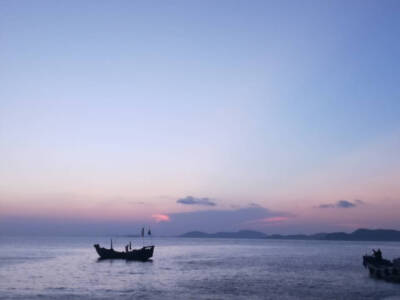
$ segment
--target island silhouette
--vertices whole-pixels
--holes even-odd
[[[308,235],[303,234],[287,235],[274,234],[268,235],[262,232],[251,230],[243,230],[235,232],[227,232],[207,233],[199,231],[194,231],[188,232],[179,236],[185,238],[228,238],[261,239],[279,239],[302,240],[331,240],[354,241],[400,241],[400,231],[389,229],[358,229],[350,233],[340,232],[324,233],[320,233]]]

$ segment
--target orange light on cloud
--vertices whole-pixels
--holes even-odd
[[[153,214],[152,217],[156,222],[157,223],[163,222],[167,222],[170,221],[170,217],[168,215],[162,214]]]

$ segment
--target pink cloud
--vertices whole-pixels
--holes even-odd
[[[276,217],[270,217],[259,220],[262,223],[272,223],[281,222],[285,221],[289,219],[288,217],[278,216]]]
[[[170,217],[168,215],[164,214],[153,214],[152,217],[156,222],[157,223],[164,222],[168,222],[170,221]]]
[[[244,223],[251,224],[256,224],[260,225],[264,224],[279,223],[286,221],[290,218],[289,217],[281,216],[277,216],[275,217],[268,217],[260,219],[258,219],[246,222]]]

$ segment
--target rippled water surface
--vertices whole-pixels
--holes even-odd
[[[153,240],[156,246],[153,260],[149,262],[97,261],[97,255],[92,245],[97,242],[108,247],[108,238],[90,237],[0,237],[0,299],[139,299],[231,299],[400,299],[400,285],[377,281],[369,278],[367,272],[361,265],[361,256],[372,248],[380,247],[388,258],[400,256],[400,243],[386,243],[364,242],[249,240],[161,238]],[[126,238],[116,238],[114,242],[114,248],[122,249],[127,242]],[[141,246],[142,240],[135,240],[136,246]]]

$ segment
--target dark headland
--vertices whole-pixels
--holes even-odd
[[[358,229],[350,233],[341,232],[325,233],[320,233],[308,235],[304,235],[300,234],[296,235],[281,235],[277,234],[269,235],[261,232],[249,230],[245,230],[234,232],[228,232],[206,233],[198,231],[187,232],[179,237],[192,238],[234,238],[257,239],[277,239],[300,240],[331,240],[354,241],[400,241],[400,231],[388,229]]]

